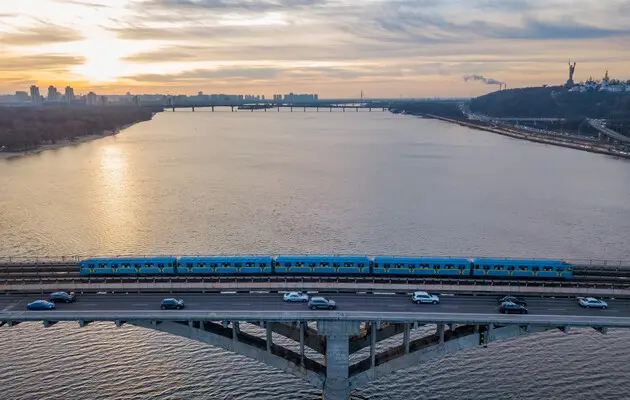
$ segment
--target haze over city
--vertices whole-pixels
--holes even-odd
[[[198,91],[221,93],[283,93],[292,91],[314,93],[327,97],[357,96],[361,89],[369,97],[389,97],[476,96],[498,88],[478,80],[464,81],[464,75],[481,75],[514,87],[564,83],[569,58],[578,61],[576,80],[586,80],[590,75],[600,79],[606,70],[623,78],[630,67],[630,56],[627,45],[630,39],[630,1],[556,0],[547,1],[525,0],[504,1],[494,0],[259,0],[27,0],[0,3],[0,94],[24,89],[31,85],[71,85],[79,91],[93,90],[107,94],[161,92],[192,94]]]

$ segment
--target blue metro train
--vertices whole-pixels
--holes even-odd
[[[360,275],[383,276],[456,276],[572,279],[574,266],[566,261],[558,260],[468,258],[452,258],[369,256],[282,255],[278,256],[199,256],[165,257],[92,258],[81,260],[79,266],[81,275],[267,275]]]

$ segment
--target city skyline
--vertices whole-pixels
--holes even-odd
[[[0,4],[0,40],[4,47],[0,59],[0,94],[22,91],[34,84],[43,88],[72,86],[79,92],[95,91],[109,94],[140,93],[164,93],[193,95],[200,91],[207,93],[319,93],[323,98],[355,96],[362,89],[368,97],[470,97],[498,89],[483,82],[500,82],[512,87],[565,83],[568,59],[577,60],[576,82],[592,76],[598,78],[607,70],[621,78],[630,78],[630,56],[627,51],[627,42],[630,37],[630,0],[600,2],[584,0],[517,0],[509,2],[494,0],[362,0],[60,0],[32,0]],[[470,76],[484,76],[487,80],[463,80]]]

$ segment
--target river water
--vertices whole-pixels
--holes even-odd
[[[577,259],[630,259],[630,162],[605,156],[511,139],[446,123],[381,112],[266,112],[194,112],[159,113],[153,120],[133,126],[116,136],[19,158],[0,161],[0,256],[258,253],[332,253],[542,257]],[[297,379],[244,358],[188,340],[132,327],[112,328],[111,324],[96,324],[80,329],[74,324],[59,324],[45,330],[40,324],[22,324],[14,328],[0,328],[0,399],[317,399],[320,394]],[[594,398],[625,399],[630,388],[630,332],[612,330],[606,337],[590,330],[575,330],[566,335],[559,332],[540,334],[460,353],[391,375],[355,392],[356,399],[590,399]]]

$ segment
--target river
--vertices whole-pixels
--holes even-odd
[[[332,253],[544,257],[575,259],[630,259],[630,162],[584,152],[516,140],[447,123],[382,112],[177,112],[160,113],[151,121],[137,124],[115,136],[0,162],[0,255],[22,256],[256,253]],[[320,394],[301,381],[241,357],[180,338],[127,326],[115,330],[110,324],[96,324],[80,329],[76,324],[59,324],[45,330],[40,324],[22,324],[14,328],[3,327],[0,348],[0,398],[23,399],[316,399]],[[355,392],[356,399],[590,399],[594,397],[624,399],[630,388],[630,332],[614,330],[605,336],[589,330],[574,330],[568,334],[546,333],[463,352],[397,373]]]

